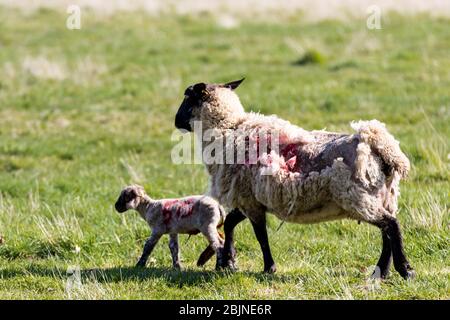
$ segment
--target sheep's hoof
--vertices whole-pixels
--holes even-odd
[[[374,272],[373,272],[370,278],[370,279],[375,280],[379,280],[377,279],[383,280],[387,279],[389,275],[389,273],[381,274]]]
[[[272,274],[276,272],[276,265],[274,264],[272,265],[268,268],[264,268],[264,272],[270,274]]]
[[[134,266],[137,268],[145,268],[146,263],[141,261],[140,261]]]
[[[414,270],[412,269],[408,269],[410,270],[407,270],[405,274],[403,276],[404,279],[407,280],[411,280],[415,278],[416,274]]]
[[[239,271],[237,270],[239,269],[235,266],[234,265],[230,266],[223,267],[219,266],[216,266],[216,271],[218,271],[231,272],[231,273]]]
[[[411,280],[416,277],[414,276],[416,275],[414,270],[413,269],[409,264],[410,263],[406,263],[397,268],[396,269],[402,277],[406,280]]]
[[[221,253],[218,257],[216,265],[216,270],[223,269],[229,269],[233,271],[235,271],[237,270],[235,257],[236,256],[231,253],[229,254],[225,254]]]
[[[229,259],[225,261],[221,260],[217,262],[216,266],[216,270],[228,270],[234,272],[238,270],[238,269],[233,259]]]
[[[238,270],[237,266],[234,261],[230,260],[228,263],[227,268],[232,271],[236,271]]]
[[[173,269],[177,270],[181,270],[182,269],[182,265],[180,264],[175,264],[174,266],[173,264]]]
[[[375,280],[379,280],[377,279],[383,280],[387,279],[389,275],[389,268],[385,268],[384,270],[380,270],[382,269],[377,265],[375,268],[375,269],[370,277],[370,279]]]

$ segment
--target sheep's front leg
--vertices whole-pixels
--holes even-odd
[[[222,255],[222,261],[219,261],[219,266],[223,268],[229,267],[236,270],[235,261],[236,251],[234,245],[234,228],[241,222],[247,218],[239,209],[235,208],[228,214],[225,220],[224,225],[225,238],[223,250]]]
[[[178,235],[179,234],[170,234],[169,248],[170,248],[172,258],[173,266],[173,267],[177,269],[181,269],[181,266],[179,254]]]
[[[262,216],[258,216],[259,220],[251,220],[252,225],[256,236],[261,248],[263,254],[264,262],[264,272],[268,273],[272,273],[276,272],[276,266],[272,256],[268,239],[267,231],[266,227],[266,223],[265,212]]]
[[[144,246],[143,252],[139,260],[136,265],[138,267],[145,267],[147,260],[160,238],[161,238],[162,234],[153,232],[152,234],[147,240]]]

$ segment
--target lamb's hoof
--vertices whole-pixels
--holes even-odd
[[[272,274],[276,272],[277,268],[276,270],[276,265],[274,264],[269,267],[267,268],[264,268],[264,273]]]

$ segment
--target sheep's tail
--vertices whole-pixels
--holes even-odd
[[[381,157],[382,160],[389,168],[388,178],[392,179],[396,179],[396,172],[400,179],[407,177],[410,169],[410,163],[407,157],[401,150],[399,146],[399,142],[387,131],[384,124],[376,120],[372,120],[370,121],[360,121],[351,123],[352,128],[358,132],[362,143],[358,144],[358,153],[368,154],[367,146],[374,152]]]

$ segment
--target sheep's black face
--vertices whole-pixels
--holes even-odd
[[[135,189],[125,188],[121,193],[118,199],[115,204],[115,209],[120,213],[122,213],[130,209],[130,204],[136,199],[138,195]]]
[[[190,123],[193,116],[193,112],[195,108],[200,108],[205,98],[206,92],[208,85],[203,83],[199,83],[194,85],[187,88],[184,93],[185,97],[176,115],[175,120],[175,126],[179,129],[183,129],[188,131],[192,131]]]
[[[176,115],[175,120],[175,124],[176,128],[186,130],[192,132],[191,121],[193,118],[195,111],[202,107],[203,102],[207,101],[209,95],[215,88],[219,87],[228,88],[231,90],[233,90],[239,86],[239,85],[244,79],[235,81],[224,84],[212,84],[198,83],[187,88],[184,93],[185,97]]]

